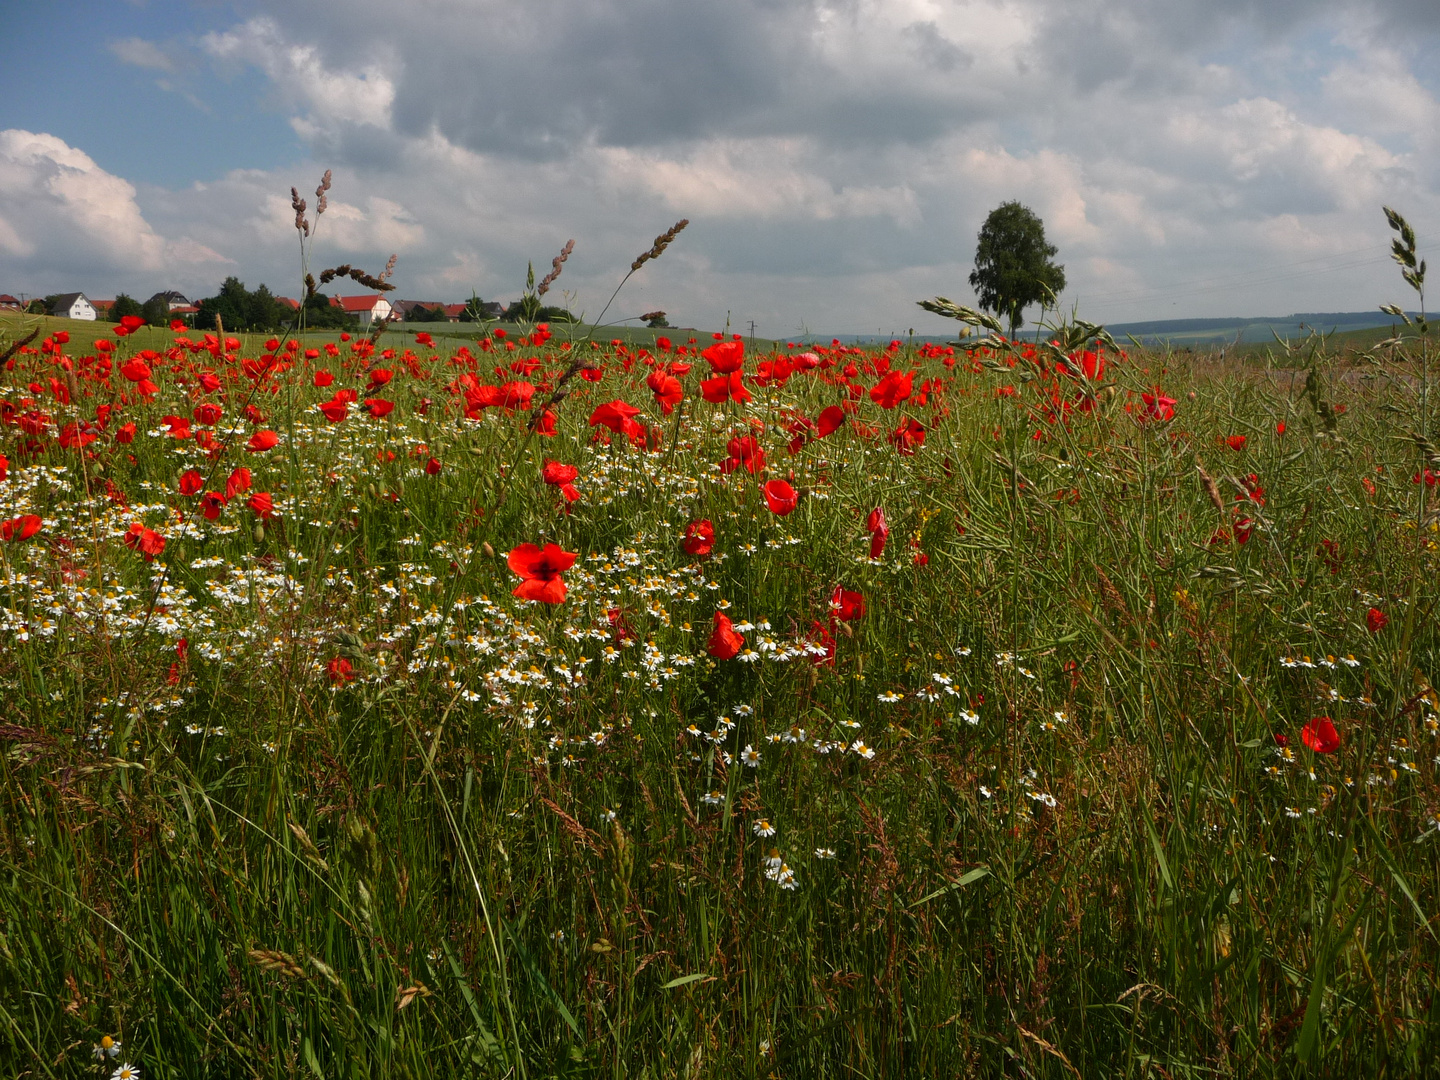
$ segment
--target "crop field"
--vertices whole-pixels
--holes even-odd
[[[153,331],[68,338],[55,322],[17,349],[30,321],[0,331],[0,724],[0,1075],[106,1078],[127,1062],[146,1080],[216,1077],[1246,1077],[1415,1075],[1440,1054],[1440,746],[1438,478],[1423,338],[1357,360],[1303,347],[1244,367],[1118,347],[1086,324],[1060,326],[1041,344],[753,346],[727,333],[588,341],[561,327],[296,340]]]

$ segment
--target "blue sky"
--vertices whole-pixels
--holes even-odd
[[[1425,0],[1212,0],[588,0],[415,0],[401,9],[372,0],[133,1],[31,5],[6,14],[7,65],[0,67],[0,293],[213,291],[227,273],[292,294],[300,275],[288,193],[293,183],[309,198],[324,168],[336,170],[331,209],[317,231],[316,259],[377,267],[396,252],[404,298],[514,297],[530,260],[543,267],[571,236],[577,248],[560,282],[577,311],[593,313],[648,240],[683,215],[692,227],[623,294],[635,313],[659,307],[687,326],[756,321],[760,333],[945,331],[912,302],[937,293],[964,301],[976,229],[994,204],[1016,197],[1040,213],[1070,277],[1063,303],[1098,321],[1363,309],[1406,296],[1387,258],[1382,203],[1408,214],[1425,242],[1440,237],[1440,6]]]

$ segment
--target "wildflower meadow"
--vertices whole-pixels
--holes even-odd
[[[1226,1077],[1408,1075],[1432,1068],[1436,1053],[1440,814],[1436,623],[1440,454],[1432,441],[1428,323],[1359,356],[1317,340],[1223,361],[1119,344],[1074,318],[1011,342],[992,319],[937,298],[925,305],[967,332],[952,343],[757,343],[726,332],[626,335],[552,322],[439,331],[252,336],[117,324],[79,347],[56,324],[0,323],[0,1072],[12,1077],[261,1077]]]

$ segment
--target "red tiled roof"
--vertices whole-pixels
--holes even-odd
[[[463,304],[449,304],[442,307],[447,318],[453,319],[458,318],[464,311],[467,305]]]
[[[368,296],[331,297],[331,306],[340,306],[346,313],[353,314],[371,311],[382,298],[380,294]]]
[[[20,303],[19,299],[9,294],[0,294],[0,305],[19,305]]]
[[[298,310],[300,306],[299,302],[291,297],[275,297],[277,302],[293,310]]]

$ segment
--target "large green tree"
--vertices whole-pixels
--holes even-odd
[[[1015,201],[1009,201],[990,212],[979,233],[974,269],[968,278],[981,307],[1009,320],[1012,338],[1022,324],[1024,308],[1036,303],[1051,304],[1066,285],[1064,266],[1052,262],[1058,248],[1047,242],[1042,221],[1032,210]]]
[[[149,326],[167,327],[171,321],[169,304],[162,294],[157,294],[146,301],[142,306],[141,314]]]
[[[109,321],[117,323],[125,316],[142,316],[142,305],[132,297],[125,293],[118,293],[113,302],[109,314]]]

